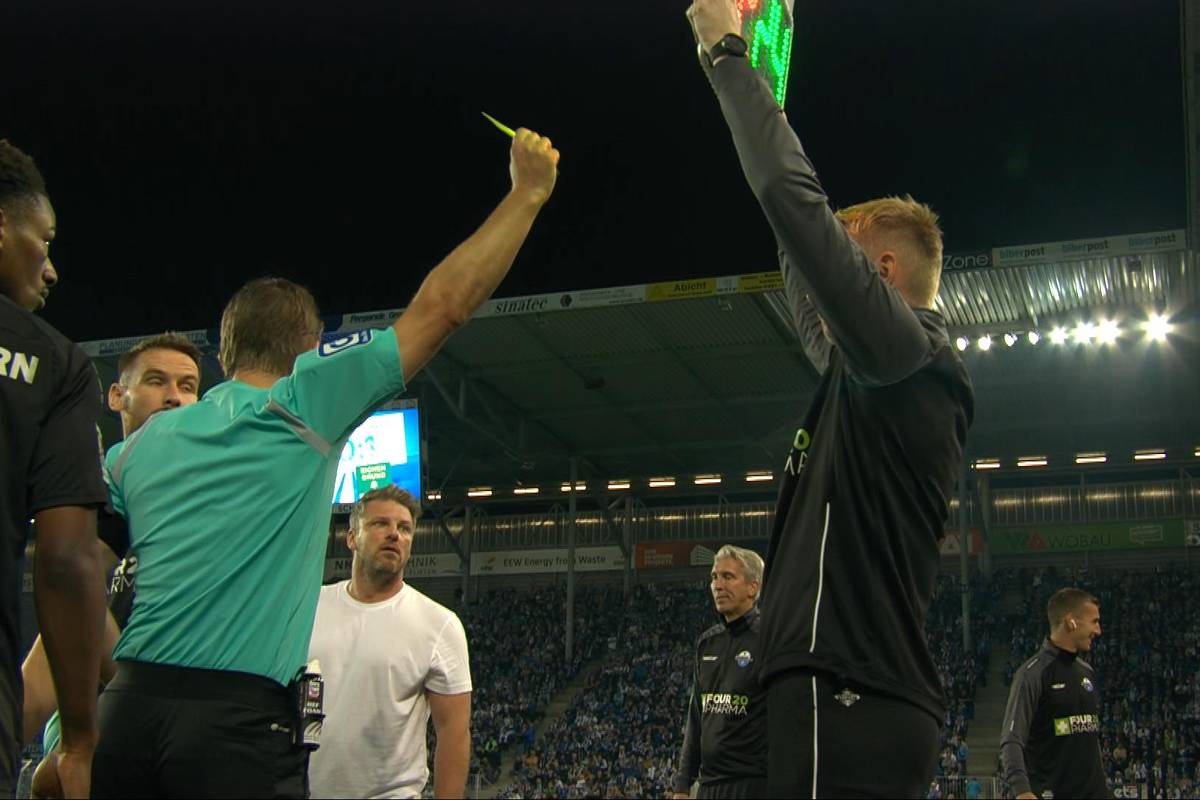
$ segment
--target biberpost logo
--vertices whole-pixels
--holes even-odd
[[[372,332],[369,328],[356,332],[350,333],[328,342],[322,343],[318,349],[318,356],[323,357],[329,357],[353,347],[367,344],[371,340]]]

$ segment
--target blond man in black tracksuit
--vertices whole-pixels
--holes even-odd
[[[945,708],[944,692],[925,637],[925,617],[933,596],[949,499],[962,472],[966,434],[973,415],[973,390],[941,315],[934,309],[942,263],[942,236],[934,212],[910,198],[883,198],[834,212],[805,151],[764,80],[752,68],[734,0],[695,0],[688,13],[701,50],[701,61],[715,91],[747,181],[777,238],[785,291],[801,343],[822,380],[795,433],[783,474],[763,585],[760,675],[768,688],[769,795],[780,797],[851,796],[922,796],[932,775]],[[733,195],[732,175],[710,179]]]

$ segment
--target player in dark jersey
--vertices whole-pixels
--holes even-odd
[[[130,437],[152,414],[197,402],[201,377],[201,355],[199,349],[182,334],[164,333],[141,341],[118,359],[118,380],[108,388],[109,410],[120,414],[123,438]],[[102,526],[104,569],[110,575],[108,595],[109,614],[106,625],[100,681],[106,684],[116,670],[110,654],[132,608],[137,562],[135,557],[124,558],[129,542],[104,535],[108,531],[123,531],[124,526]],[[52,752],[60,740],[57,701],[42,641],[39,635],[22,665],[25,701],[24,734],[27,744],[45,729],[43,740],[45,754]],[[35,777],[35,787],[43,794],[53,783],[53,759],[45,759]]]
[[[1014,675],[1001,732],[1001,771],[1016,798],[1111,798],[1105,777],[1099,742],[1099,694],[1095,671],[1080,655],[1090,651],[1093,641],[1101,635],[1099,600],[1078,588],[1064,588],[1053,594],[1046,607],[1051,631],[1041,650],[1025,663]]]
[[[884,198],[834,213],[799,140],[765,82],[749,65],[734,0],[697,0],[687,12],[701,49],[702,63],[719,100],[747,180],[777,237],[786,293],[805,352],[823,377],[786,461],[770,545],[762,601],[763,678],[769,690],[769,792],[775,796],[919,796],[930,785],[946,703],[940,679],[925,638],[925,615],[933,597],[949,497],[962,470],[964,441],[973,413],[973,391],[941,315],[932,309],[940,280],[942,241],[935,214],[910,198]]]
[[[760,614],[756,606],[763,573],[763,561],[756,552],[727,544],[717,551],[711,573],[710,590],[722,622],[706,630],[698,639],[691,695],[679,765],[671,796],[678,799],[687,798],[693,781],[700,780],[697,798],[759,798],[765,794],[767,759],[766,722],[766,694],[758,680]]]
[[[19,762],[18,744],[22,731],[22,698],[18,606],[23,556],[31,515],[35,526],[34,594],[39,626],[63,712],[63,749],[57,760],[65,789],[73,796],[88,796],[92,758],[97,740],[96,697],[103,626],[103,575],[96,545],[96,510],[108,499],[101,473],[97,422],[100,412],[98,378],[85,353],[32,313],[42,307],[58,276],[48,254],[57,222],[42,177],[30,158],[8,142],[0,139],[0,490],[3,494],[0,522],[0,574],[5,592],[0,610],[0,795],[13,795]]]

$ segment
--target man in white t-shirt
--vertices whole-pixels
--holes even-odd
[[[410,555],[419,503],[410,493],[391,485],[367,492],[353,507],[346,543],[353,552],[351,579],[322,587],[310,647],[310,658],[319,660],[325,682],[325,717],[320,748],[312,754],[309,770],[312,797],[419,798],[428,779],[426,733],[431,714],[435,730],[434,788],[437,798],[463,798],[469,768],[471,683],[466,635],[457,615],[403,582],[404,570]]]

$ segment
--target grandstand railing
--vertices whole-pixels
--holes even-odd
[[[999,490],[992,493],[992,524],[999,526],[1022,525],[1055,522],[1079,523],[1171,518],[1200,515],[1200,480],[1173,480],[1166,481]]]
[[[990,525],[998,528],[1036,524],[1136,521],[1170,518],[1200,518],[1200,479],[992,490],[990,501]],[[629,542],[764,539],[769,536],[774,516],[774,502],[649,507],[638,501],[634,506]],[[474,552],[567,546],[569,518],[566,509],[557,505],[543,514],[489,515],[476,508],[472,522],[469,547]],[[612,545],[624,538],[624,510],[613,512],[607,520],[600,511],[590,510],[577,513],[576,544],[581,547]],[[438,523],[426,517],[419,522],[413,553],[444,553],[452,550]],[[981,526],[978,497],[968,497],[968,519],[971,526]],[[462,516],[447,521],[451,536],[459,537],[463,528]],[[957,498],[951,499],[950,526],[957,524]]]

